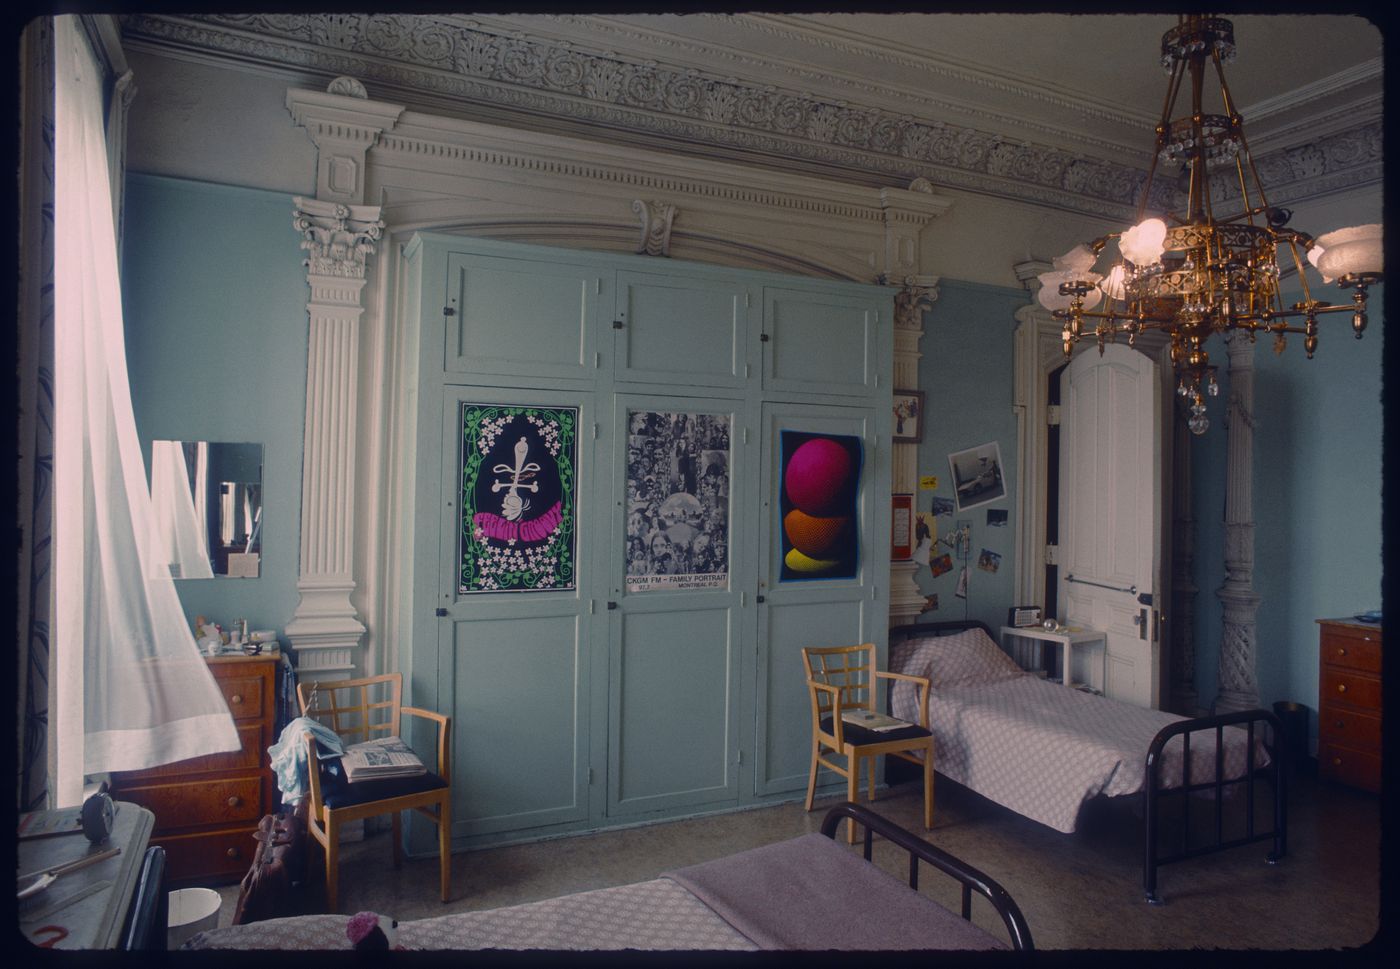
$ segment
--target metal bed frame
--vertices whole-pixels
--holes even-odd
[[[841,821],[848,818],[862,826],[864,833],[863,851],[865,860],[871,863],[873,835],[877,834],[908,852],[909,860],[908,884],[911,889],[918,891],[918,862],[922,860],[960,882],[962,887],[961,917],[971,922],[972,892],[976,891],[988,900],[1002,919],[1007,929],[1013,950],[1032,951],[1034,947],[1029,928],[1017,904],[1003,887],[984,873],[867,808],[851,802],[844,802],[831,808],[823,819],[820,830],[823,835],[834,840]]]
[[[1283,766],[1290,755],[1280,720],[1268,710],[1254,709],[1212,716],[1186,719],[1168,725],[1157,733],[1146,752],[1143,798],[1144,834],[1143,875],[1144,901],[1157,906],[1165,903],[1156,890],[1159,866],[1267,840],[1273,843],[1265,862],[1277,865],[1286,853],[1287,835],[1286,771]],[[1214,776],[1206,782],[1188,783],[1191,736],[1204,731],[1215,731],[1216,753]],[[944,635],[979,627],[996,643],[992,630],[980,620],[953,620],[895,626],[890,629],[890,644],[916,635]],[[1214,804],[1214,842],[1191,847],[1190,795],[1210,790]],[[1244,723],[1248,742],[1246,771],[1235,779],[1224,777],[1223,728]],[[1164,788],[1159,773],[1162,750],[1171,739],[1183,734],[1182,784],[1175,788]],[[1226,839],[1224,828],[1225,795],[1241,785],[1245,791],[1245,835]],[[1167,854],[1160,848],[1164,802],[1176,797],[1180,802],[1181,836],[1178,849]],[[1272,825],[1266,830],[1255,829],[1256,786],[1263,777],[1272,788],[1273,800]],[[1255,764],[1255,725],[1263,722],[1270,729],[1271,762],[1265,768]],[[886,764],[886,779],[890,784],[900,779],[899,764]]]

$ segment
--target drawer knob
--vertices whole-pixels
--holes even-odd
[[[1338,647],[1337,652],[1338,656],[1347,656],[1347,650],[1343,647]]]
[[[234,704],[240,704],[243,702],[243,698],[240,694],[235,694],[230,697],[230,702]]]
[[[1334,766],[1340,766],[1342,763],[1342,759],[1339,757],[1334,757],[1332,761]]]
[[[228,798],[227,802],[227,806],[231,808],[236,808],[242,803],[241,798],[235,795]]]
[[[1337,685],[1337,689],[1339,693],[1345,693],[1347,690],[1346,684],[1342,683]]]
[[[226,857],[232,859],[236,859],[241,855],[241,850],[236,847],[231,847],[226,850]]]
[[[1335,722],[1335,728],[1339,730],[1344,728],[1344,721],[1339,720]]]

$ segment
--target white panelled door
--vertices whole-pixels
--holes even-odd
[[[1161,454],[1158,438],[1160,398],[1157,371],[1149,357],[1121,345],[1108,345],[1102,355],[1091,349],[1076,356],[1065,370],[1062,387],[1059,529],[1061,614],[1064,622],[1107,632],[1106,696],[1143,706],[1161,707],[1160,663],[1153,597],[1160,572]]]

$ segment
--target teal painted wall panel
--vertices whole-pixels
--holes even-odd
[[[259,578],[182,579],[175,584],[187,615],[205,614],[224,625],[243,616],[253,629],[283,629],[296,607],[307,348],[307,290],[298,235],[291,226],[291,198],[280,194],[141,175],[128,177],[122,271],[127,350],[137,428],[148,462],[151,439],[257,442],[264,446],[263,562]]]
[[[1004,624],[1014,596],[1015,495],[1019,486],[1016,447],[1016,419],[1013,410],[1013,337],[1016,326],[1015,311],[1028,302],[1024,291],[944,280],[940,285],[938,299],[925,314],[918,387],[926,393],[925,436],[919,448],[919,475],[936,475],[939,480],[937,491],[915,491],[915,511],[929,513],[933,497],[954,498],[948,454],[992,442],[999,444],[1007,497],[986,505],[936,519],[938,536],[947,537],[962,519],[971,522],[971,555],[968,563],[968,595],[966,600],[955,597],[960,564],[954,550],[940,543],[931,554],[953,553],[953,570],[935,578],[929,568],[920,566],[914,576],[924,594],[938,595],[938,609],[919,616],[920,621],[981,619],[995,630]],[[978,567],[983,549],[1001,558],[996,573]],[[1006,525],[987,525],[988,509],[1006,512]]]
[[[1255,351],[1255,420],[1253,501],[1255,528],[1255,591],[1263,598],[1257,618],[1257,672],[1260,702],[1267,707],[1277,700],[1299,701],[1311,708],[1310,730],[1315,738],[1318,695],[1318,618],[1342,617],[1381,607],[1381,486],[1383,286],[1373,290],[1369,327],[1360,342],[1351,335],[1349,313],[1322,318],[1319,348],[1313,360],[1307,360],[1296,336],[1281,356],[1272,353],[1272,340],[1260,339]],[[1207,706],[1219,692],[1218,666],[1223,614],[1216,593],[1225,579],[1223,564],[1226,438],[1224,417],[1229,388],[1224,345],[1214,340],[1209,348],[1222,373],[1220,397],[1210,402],[1211,428],[1193,443],[1193,501],[1197,525],[1196,682],[1202,704]],[[1336,291],[1322,295],[1336,300]]]

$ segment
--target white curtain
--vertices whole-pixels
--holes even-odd
[[[152,561],[157,573],[164,571],[167,576],[177,578],[213,578],[207,538],[207,523],[197,507],[182,442],[157,440],[152,442],[151,467],[151,501],[152,505],[151,532]],[[199,448],[207,447],[207,442],[199,442]]]
[[[57,682],[57,703],[50,713],[55,746],[54,804],[63,807],[80,801],[84,774],[144,768],[200,755],[239,749],[239,738],[220,691],[200,655],[169,575],[155,577],[145,537],[150,531],[151,506],[129,392],[107,154],[104,140],[101,74],[75,16],[55,17],[55,383],[53,679]]]

